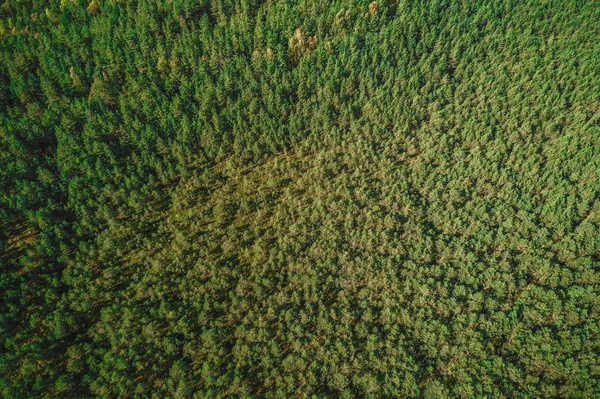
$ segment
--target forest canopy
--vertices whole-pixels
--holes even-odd
[[[388,398],[579,398],[600,396],[600,40],[600,3],[564,1],[258,0],[80,1],[5,0],[0,6],[0,395],[7,398],[225,398]]]

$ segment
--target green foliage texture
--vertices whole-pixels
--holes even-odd
[[[0,393],[2,398],[327,398],[600,398],[600,5],[597,1],[227,0],[20,0],[6,0],[0,6]]]

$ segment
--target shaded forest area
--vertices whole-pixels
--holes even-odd
[[[168,1],[64,0],[51,2],[5,0],[0,10],[0,397],[253,398],[396,397],[459,398],[598,397],[600,389],[600,3],[549,1],[472,1],[172,0]]]

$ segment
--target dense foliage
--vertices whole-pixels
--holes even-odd
[[[600,393],[600,34],[600,4],[594,2],[524,1],[194,0],[146,1],[88,0],[6,0],[0,7],[0,392],[2,398],[46,397],[427,397],[597,397]]]

